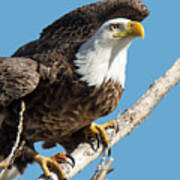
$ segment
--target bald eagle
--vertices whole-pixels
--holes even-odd
[[[45,141],[44,148],[51,147],[58,143],[62,145],[66,148],[72,145],[66,143],[76,132],[86,127],[90,127],[93,121],[112,112],[118,104],[124,88],[125,82],[125,74],[128,48],[134,38],[139,36],[144,37],[144,28],[139,22],[131,20],[141,20],[148,15],[148,11],[142,3],[134,1],[121,1],[115,0],[111,2],[104,1],[80,8],[66,15],[45,29],[38,40],[31,42],[17,50],[11,58],[0,58],[0,143],[0,161],[6,158],[10,152],[16,138],[19,115],[22,99],[26,105],[26,110],[24,113],[24,128],[21,141],[26,141],[23,151],[24,154],[17,158],[14,164],[7,172],[5,179],[10,179],[23,173],[27,163],[35,161],[41,165],[47,176],[49,175],[49,171],[46,167],[49,162],[53,164],[53,160],[41,156],[35,152],[33,144],[39,141]],[[103,7],[103,11],[98,11]]]

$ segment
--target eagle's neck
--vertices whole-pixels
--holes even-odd
[[[129,40],[125,40],[121,42],[115,43],[107,43],[109,44],[99,42],[99,40],[94,38],[91,38],[90,40],[81,46],[77,54],[76,53],[76,58],[75,63],[78,68],[77,71],[81,76],[81,80],[87,82],[89,86],[94,86],[98,87],[102,85],[102,83],[106,82],[110,80],[115,81],[113,82],[119,83],[124,89],[125,81],[126,62],[127,60],[127,51],[131,41]]]

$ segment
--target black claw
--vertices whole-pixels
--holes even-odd
[[[50,176],[48,176],[47,178],[48,180],[52,180],[54,179]]]
[[[98,148],[97,146],[99,145],[96,146],[94,145],[95,139],[91,137],[93,136],[90,136],[88,142],[93,150],[96,152]],[[97,136],[96,134],[96,138],[97,140]]]
[[[97,147],[96,149],[95,147],[92,140],[90,140],[89,143],[91,147],[94,151],[97,151]]]
[[[10,165],[6,168],[11,169],[12,167],[12,165]]]
[[[66,156],[73,162],[70,164],[72,167],[73,169],[75,165],[75,159],[68,153],[66,153]]]
[[[109,148],[108,151],[108,156],[111,156],[111,148]]]
[[[99,134],[96,134],[97,145],[95,146],[93,142],[95,141],[93,137],[92,140],[93,141],[90,141],[91,148],[96,152],[99,148],[100,146],[101,138]]]
[[[97,142],[97,149],[99,149],[101,140],[101,138],[100,134],[96,134]]]

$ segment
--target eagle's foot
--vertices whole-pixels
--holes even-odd
[[[56,170],[58,175],[61,179],[65,180],[67,179],[64,172],[63,171],[60,164],[58,163],[66,162],[66,157],[64,153],[63,152],[61,156],[61,153],[57,154],[57,155],[50,158],[45,157],[40,155],[39,154],[35,155],[34,160],[36,162],[41,166],[42,170],[43,170],[46,177],[50,177],[50,169],[48,168],[51,168],[55,170],[55,172]]]
[[[109,139],[106,133],[106,129],[112,127],[117,127],[117,122],[115,120],[111,120],[113,121],[110,121],[104,124],[100,125],[99,125],[95,123],[91,123],[91,125],[89,127],[85,128],[84,132],[85,134],[85,138],[88,139],[90,137],[92,137],[98,140],[98,148],[99,146],[99,137],[100,137],[106,147],[108,147],[110,142],[109,143]]]
[[[6,162],[1,162],[0,165],[0,169],[3,169],[8,167],[10,165]]]
[[[54,160],[59,163],[69,163],[72,167],[72,169],[75,165],[75,161],[73,157],[69,154],[62,152],[61,152],[57,154],[56,155],[51,157],[52,160]],[[69,158],[71,161],[70,163],[67,159]]]

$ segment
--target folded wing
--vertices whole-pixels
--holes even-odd
[[[40,76],[37,70],[38,66],[37,62],[34,61],[28,58],[0,58],[0,106],[4,106],[5,107],[9,105],[12,101],[23,97],[32,92],[37,86],[39,82]]]

